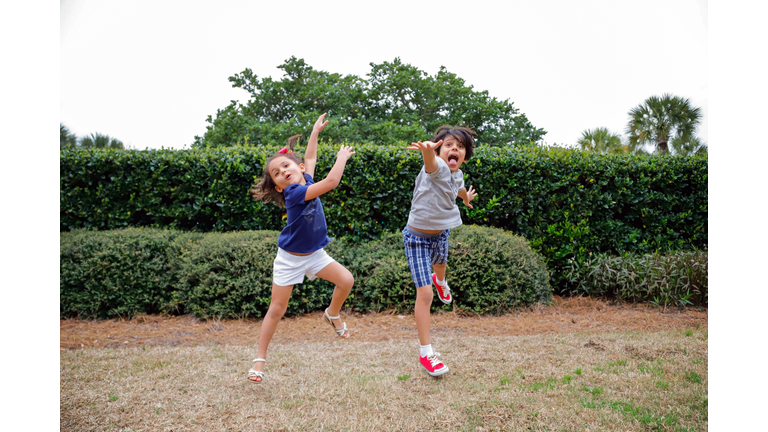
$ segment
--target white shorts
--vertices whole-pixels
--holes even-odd
[[[328,265],[336,261],[323,250],[323,248],[308,255],[302,256],[293,255],[279,248],[273,266],[273,283],[279,286],[287,286],[302,283],[305,275],[311,280],[316,279],[316,274]]]

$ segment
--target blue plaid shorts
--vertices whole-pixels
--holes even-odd
[[[447,264],[449,230],[444,230],[438,234],[432,235],[411,231],[406,227],[403,231],[403,240],[407,259],[413,280],[417,287],[428,286],[432,286],[432,265],[440,265]]]

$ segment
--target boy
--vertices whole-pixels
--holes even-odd
[[[439,354],[433,351],[430,340],[430,309],[433,298],[432,283],[436,286],[439,298],[445,304],[451,303],[452,295],[445,279],[448,251],[449,230],[462,224],[460,213],[455,201],[457,197],[461,197],[467,207],[472,208],[471,202],[477,195],[473,188],[465,189],[461,165],[472,156],[475,132],[465,127],[440,126],[431,141],[412,143],[407,149],[421,151],[424,165],[416,180],[408,222],[403,232],[405,251],[414,282],[418,288],[414,314],[420,342],[420,362],[430,376],[438,376],[448,372],[449,368],[439,360]],[[430,276],[430,266],[435,270]]]

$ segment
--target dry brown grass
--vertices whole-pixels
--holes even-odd
[[[61,430],[155,430],[159,431],[296,430],[707,430],[707,340],[706,313],[698,327],[671,325],[666,329],[651,328],[643,331],[619,329],[580,329],[569,326],[562,331],[488,335],[488,325],[511,321],[504,329],[514,333],[516,316],[474,319],[460,328],[441,322],[471,318],[437,316],[433,344],[452,370],[442,378],[434,379],[419,369],[415,335],[374,339],[373,333],[360,331],[349,340],[339,340],[317,319],[317,340],[307,343],[313,333],[293,336],[292,319],[281,323],[270,349],[265,382],[257,386],[244,379],[256,350],[253,343],[258,333],[258,322],[199,323],[202,328],[188,333],[206,332],[213,339],[237,323],[249,331],[249,343],[219,345],[179,342],[174,346],[159,336],[156,344],[126,347],[124,334],[111,334],[119,348],[62,349],[61,354]],[[556,305],[549,315],[541,310],[524,313],[554,323],[575,309]],[[392,328],[413,326],[412,317],[398,318],[395,314],[383,321]],[[664,322],[664,313],[643,309],[641,313]],[[687,312],[669,321],[675,323],[693,318]],[[153,316],[144,323],[120,323],[129,326],[152,325]],[[586,309],[575,320],[588,322]]]
[[[707,325],[707,310],[665,311],[640,304],[610,304],[602,300],[589,298],[566,298],[555,297],[552,306],[538,306],[502,316],[463,316],[453,313],[437,313],[432,316],[433,335],[442,336],[459,336],[469,333],[481,336],[509,336],[513,335],[589,333],[630,330],[641,331],[655,331]],[[140,316],[130,320],[87,321],[83,320],[61,320],[60,325],[60,347],[67,349],[95,347],[170,346],[221,345],[239,345],[257,342],[260,320],[251,319],[201,322],[190,316],[173,317],[155,316]],[[414,340],[416,332],[413,316],[388,313],[368,314],[349,314],[345,312],[343,316],[357,341]],[[321,311],[297,317],[286,318],[281,322],[275,340],[280,342],[303,341],[328,341],[329,327],[321,322]]]

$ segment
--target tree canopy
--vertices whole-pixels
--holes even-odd
[[[467,126],[477,131],[477,143],[493,146],[517,146],[539,141],[547,131],[534,127],[512,102],[491,97],[487,91],[477,92],[461,78],[442,67],[433,77],[396,57],[393,62],[373,63],[366,79],[353,75],[342,75],[314,69],[302,59],[292,57],[277,67],[285,72],[280,81],[268,77],[260,79],[249,69],[228,78],[234,88],[241,88],[250,94],[250,99],[244,103],[233,101],[225,108],[217,110],[215,118],[208,116],[206,134],[195,137],[193,147],[218,147],[246,144],[262,145],[281,142],[295,134],[309,135],[314,121],[325,111],[333,125],[323,132],[324,138],[336,141],[369,142],[389,144],[401,141],[411,141],[430,137],[441,124]]]
[[[624,154],[628,152],[628,147],[622,144],[621,137],[617,134],[613,133],[606,128],[599,127],[592,130],[588,129],[583,132],[581,137],[577,143],[582,150],[586,150],[611,154]]]
[[[636,149],[646,144],[652,144],[656,147],[656,151],[666,155],[669,151],[669,144],[672,139],[679,148],[697,147],[701,145],[695,135],[696,130],[701,121],[701,108],[692,106],[689,99],[667,94],[660,96],[652,96],[629,112],[630,119],[626,131],[631,149]]]

